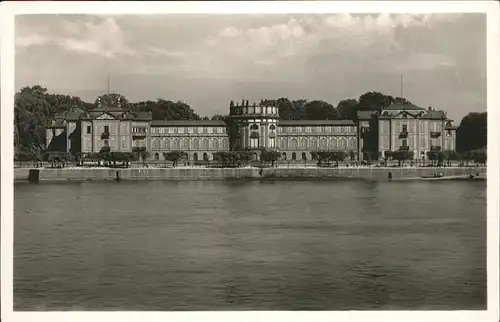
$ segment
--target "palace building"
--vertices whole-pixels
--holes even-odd
[[[187,153],[189,160],[212,160],[215,152],[244,149],[254,150],[257,159],[261,148],[274,149],[280,152],[282,160],[311,160],[311,152],[320,151],[343,151],[350,154],[354,152],[361,160],[367,152],[374,154],[403,149],[414,151],[415,157],[423,155],[428,151],[451,150],[455,148],[455,128],[444,112],[430,109],[426,110],[410,104],[394,104],[378,113],[370,111],[358,111],[358,122],[350,120],[280,120],[278,108],[264,102],[256,103],[242,102],[238,105],[231,102],[227,121],[217,120],[153,120],[151,112],[134,112],[123,109],[120,103],[104,105],[99,100],[97,108],[87,111],[75,108],[64,115],[55,117],[46,128],[47,151],[63,152],[75,155],[79,153],[96,153],[101,151],[122,152],[132,152],[147,151],[151,160],[164,160],[166,152],[179,150]]]
[[[358,111],[358,119],[360,138],[359,151],[369,151],[375,153],[380,153],[382,157],[389,151],[405,150],[414,152],[414,159],[425,159],[428,151],[433,151],[456,150],[456,126],[454,126],[453,121],[447,118],[445,111],[435,110],[430,107],[426,109],[421,108],[412,104],[392,104],[379,112],[367,111]],[[368,138],[374,138],[372,141]]]

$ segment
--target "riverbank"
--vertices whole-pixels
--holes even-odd
[[[117,179],[135,181],[158,181],[209,180],[245,179],[264,180],[332,180],[336,179],[353,180],[387,181],[390,172],[393,181],[408,180],[427,180],[435,178],[422,178],[432,176],[437,173],[442,173],[445,179],[466,179],[472,169],[464,167],[432,168],[387,168],[365,167],[350,167],[328,168],[319,167],[309,168],[266,168],[262,169],[256,168],[213,168],[191,167],[163,168],[125,168],[121,169],[101,168],[75,168],[58,169],[46,168],[38,169],[38,178],[40,182],[63,181],[108,181]],[[14,181],[27,181],[30,174],[30,169],[14,169],[15,174]],[[480,178],[486,179],[486,167],[473,169],[480,174]]]

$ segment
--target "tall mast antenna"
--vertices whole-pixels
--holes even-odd
[[[109,100],[110,90],[110,77],[108,73],[107,80],[107,90],[108,98]]]
[[[403,74],[401,74],[400,83],[400,97],[403,98]]]

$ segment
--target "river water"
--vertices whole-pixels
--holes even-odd
[[[371,183],[350,181],[340,182],[281,182],[227,181],[223,182],[185,182],[22,184],[15,184],[14,310],[152,310],[156,311],[211,310],[366,310],[381,309],[400,310],[486,309],[486,182],[395,182]]]

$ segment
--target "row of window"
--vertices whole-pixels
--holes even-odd
[[[177,127],[151,127],[151,133],[156,134],[185,134],[183,133],[192,134],[196,133],[201,134],[222,134],[226,132],[225,127],[210,127],[206,126],[186,127],[177,126]]]
[[[416,121],[413,122],[409,122],[405,124],[401,124],[400,122],[393,123],[392,127],[393,126],[397,131],[406,132],[409,130],[412,132],[417,132],[417,127],[419,128],[419,132],[422,133],[427,131],[432,132],[442,132],[442,122]],[[390,128],[389,121],[381,121],[380,126],[380,130],[384,133],[388,133]]]
[[[280,140],[280,148],[285,149],[295,149],[299,148],[304,149],[325,149],[329,148],[333,149],[344,148],[356,148],[357,144],[357,141],[355,137],[345,137],[337,139],[332,139],[328,140],[324,138],[318,140],[314,139],[308,141],[307,139],[303,138],[299,140],[295,139],[296,138],[289,140],[285,138]]]
[[[280,127],[279,130],[280,133],[357,133],[357,127],[353,126],[291,126],[289,127]]]
[[[163,140],[157,139],[152,139],[152,149],[155,150],[165,149],[166,150],[184,149],[205,150],[218,150],[221,146],[223,150],[227,150],[229,147],[229,142],[227,138],[223,138],[220,143],[218,139],[212,139],[210,140],[205,138],[201,140],[195,139],[194,140],[184,139],[181,140],[176,138],[170,139],[164,138]]]
[[[244,106],[242,107],[235,107],[235,110],[236,114],[278,114],[278,109],[277,107],[265,106],[247,106],[249,107]]]

